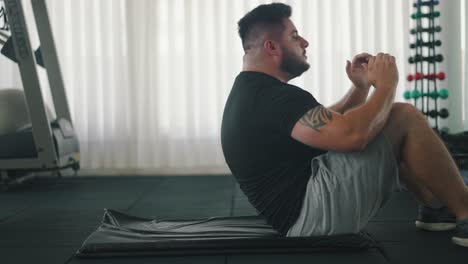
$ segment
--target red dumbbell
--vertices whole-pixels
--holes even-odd
[[[417,72],[413,75],[411,75],[411,74],[407,76],[407,80],[411,82],[411,81],[416,80],[420,80],[424,78],[430,80],[436,79],[443,80],[445,79],[445,74],[444,72],[440,72],[436,74],[429,74],[425,75],[421,73]]]
[[[429,79],[430,80],[436,79],[443,80],[445,79],[445,74],[444,72],[440,72],[436,74],[429,74],[422,77]]]

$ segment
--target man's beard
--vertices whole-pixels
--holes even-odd
[[[283,57],[280,65],[280,69],[284,72],[288,73],[290,75],[294,78],[299,76],[303,73],[309,69],[310,65],[306,62],[302,60],[296,55],[292,53],[285,49],[283,49]]]

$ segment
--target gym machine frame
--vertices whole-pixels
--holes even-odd
[[[31,158],[0,159],[0,170],[3,181],[7,176],[7,170],[29,170],[33,171],[48,170],[54,170],[58,172],[63,168],[72,167],[76,172],[79,168],[80,155],[79,151],[60,156],[56,151],[51,127],[47,116],[36,65],[37,62],[32,49],[27,26],[25,19],[23,6],[21,0],[4,0],[6,17],[8,22],[14,47],[16,60],[19,68],[25,96],[32,127],[32,133],[38,157]],[[49,82],[53,101],[55,107],[57,120],[64,119],[68,121],[61,123],[72,131],[73,127],[61,72],[54,42],[45,0],[31,0],[32,7],[39,37],[43,61]]]

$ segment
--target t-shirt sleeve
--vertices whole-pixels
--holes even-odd
[[[310,93],[298,87],[289,86],[287,87],[281,87],[273,92],[265,105],[263,114],[265,114],[264,119],[268,125],[272,128],[288,135],[290,135],[293,128],[299,119],[309,110],[320,105]]]

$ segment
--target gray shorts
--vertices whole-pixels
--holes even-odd
[[[330,152],[312,159],[311,163],[312,169],[312,174],[308,183],[305,197],[299,217],[295,223],[288,232],[286,236],[312,236],[356,233],[362,230],[376,213],[389,199],[393,192],[401,189],[399,178],[397,162],[393,154],[392,146],[389,140],[381,132],[363,151],[346,153]]]

